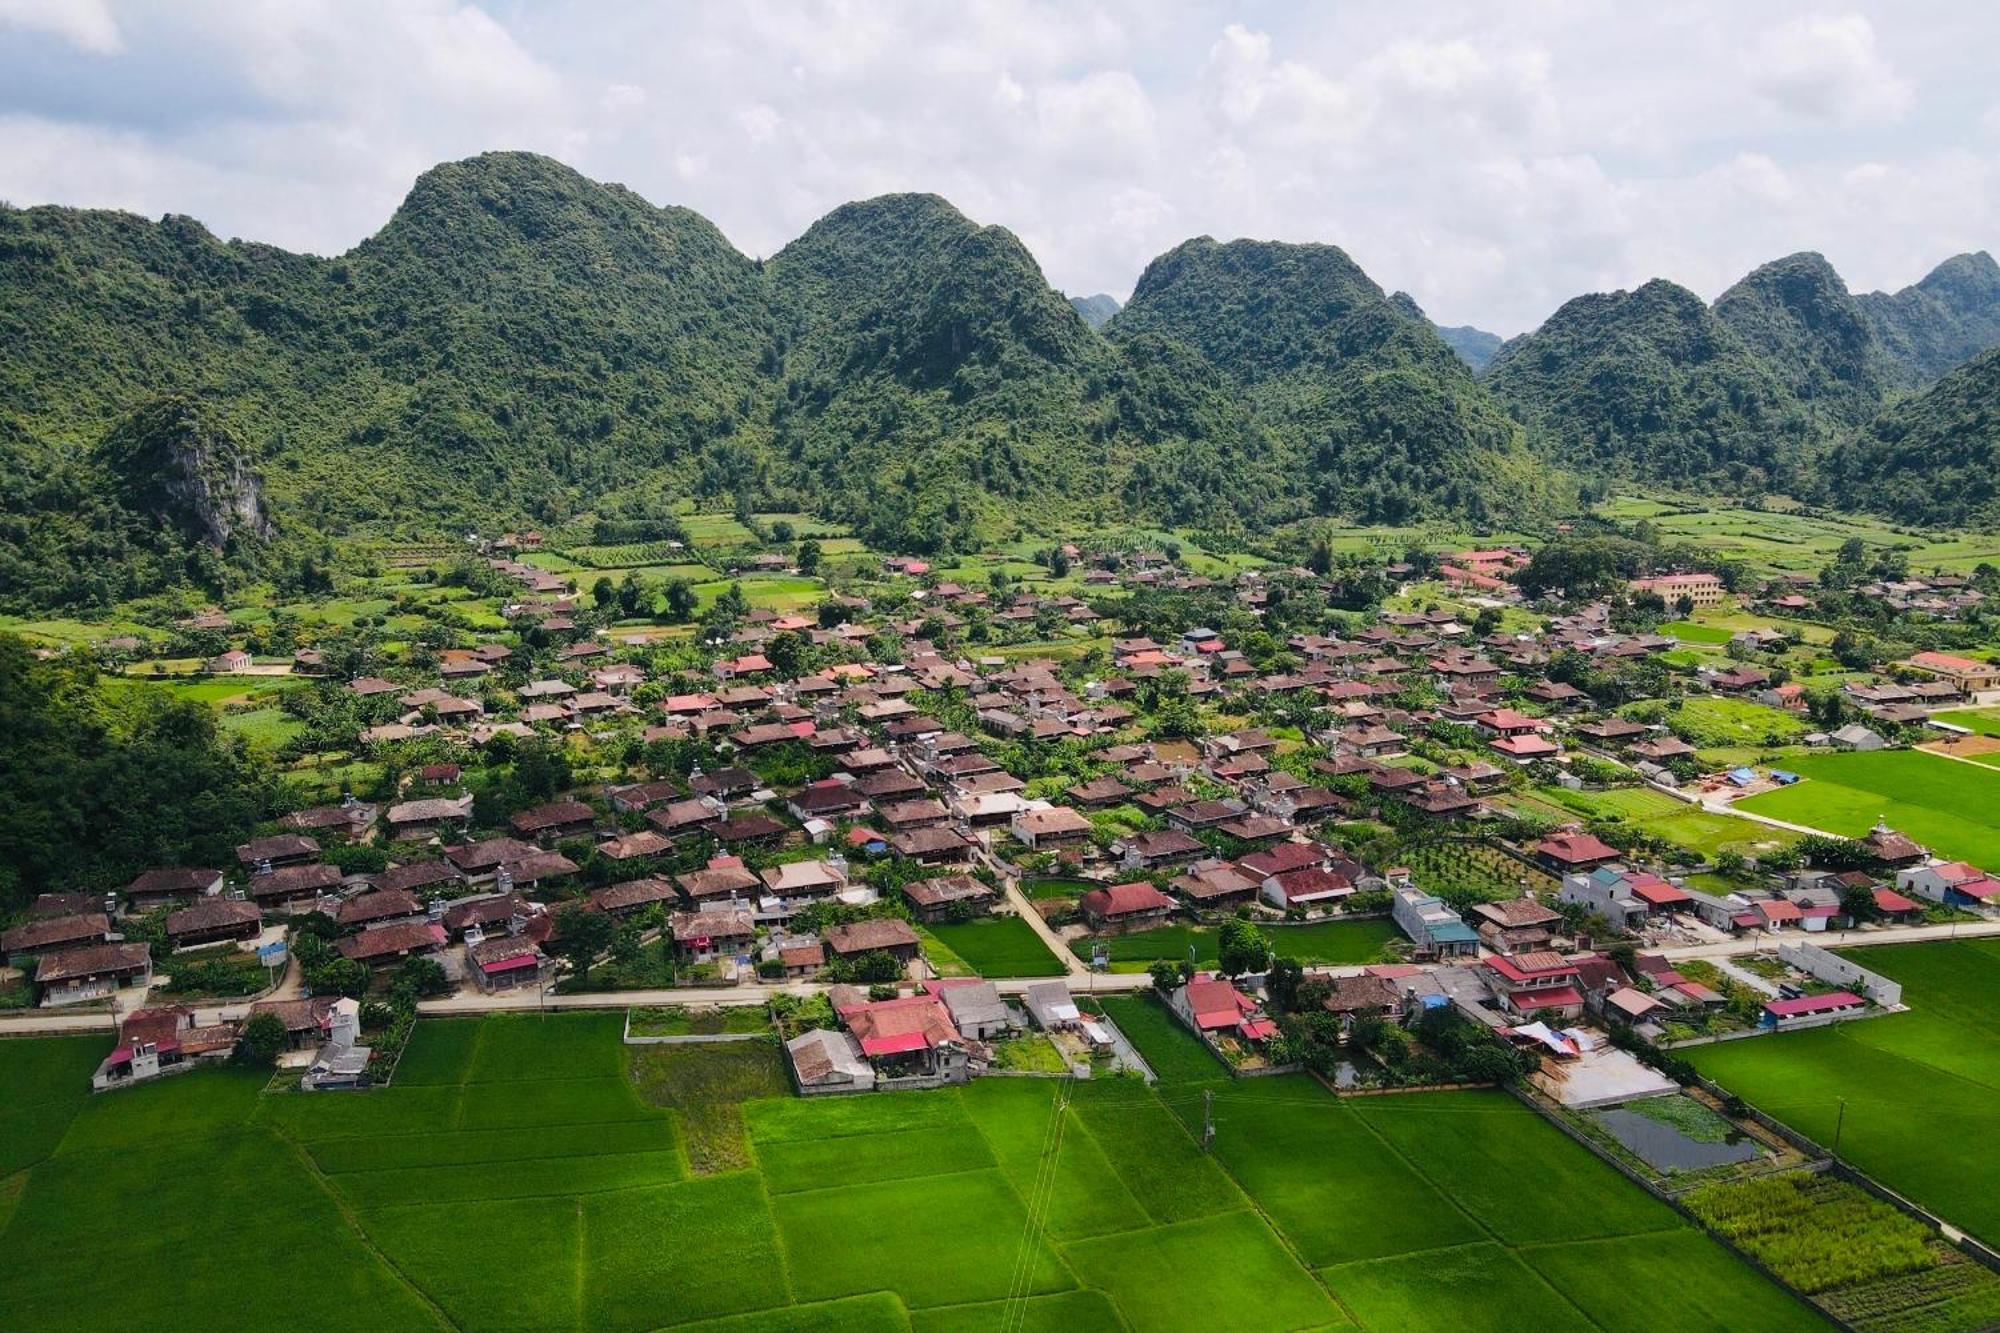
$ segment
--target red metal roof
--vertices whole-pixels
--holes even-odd
[[[1509,996],[1509,1001],[1515,1008],[1526,1011],[1546,1007],[1579,1006],[1584,1002],[1581,993],[1573,987],[1556,987],[1546,989],[1515,992]]]
[[[1779,1018],[1812,1014],[1859,1006],[1865,1003],[1861,997],[1845,990],[1821,995],[1810,995],[1770,1001],[1763,1006],[1767,1013]]]

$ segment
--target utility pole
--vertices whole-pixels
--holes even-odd
[[[1832,1147],[1832,1154],[1835,1160],[1839,1160],[1840,1147],[1846,1103],[1846,1098],[1840,1098],[1837,1116],[1836,1130]]]
[[[1203,1114],[1204,1118],[1201,1143],[1203,1151],[1208,1152],[1215,1133],[1215,1129],[1212,1114],[1212,1105],[1213,1093],[1212,1089],[1203,1092],[1204,1104]]]

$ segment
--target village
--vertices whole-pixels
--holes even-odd
[[[1812,940],[1995,929],[2000,880],[1883,824],[1847,839],[1732,810],[1734,800],[1799,782],[1778,764],[1708,768],[1643,686],[1690,714],[1709,700],[1782,720],[1799,752],[1857,753],[1973,735],[1947,717],[1997,697],[2000,665],[1933,651],[1839,686],[1845,724],[1820,729],[1781,661],[1793,644],[1781,629],[1733,631],[1726,661],[1660,669],[1684,644],[1670,632],[1612,628],[1645,600],[1685,618],[1726,598],[1719,575],[1695,571],[1633,579],[1624,594],[1522,628],[1519,547],[1445,552],[1429,570],[1391,563],[1388,579],[1428,577],[1453,605],[1388,610],[1349,634],[1259,632],[1254,654],[1201,622],[1167,633],[1107,624],[1089,597],[957,584],[914,557],[882,561],[900,618],[838,593],[814,615],[748,609],[704,644],[703,665],[660,673],[647,640],[592,629],[590,597],[517,554],[543,542],[532,532],[491,542],[485,565],[519,589],[500,609],[515,632],[338,681],[311,645],[288,665],[345,698],[358,748],[467,757],[402,766],[390,797],[298,809],[237,850],[235,866],[159,866],[101,894],[45,895],[0,941],[45,1012],[105,1015],[120,1035],[96,1082],[106,1088],[230,1054],[249,1020],[271,1014],[307,1088],[364,1087],[394,1066],[362,1038],[389,1025],[387,996],[420,1010],[625,1003],[634,992],[707,1007],[823,993],[828,1018],[787,1044],[798,1091],[815,1093],[960,1082],[994,1063],[994,1044],[1029,1028],[1060,1034],[1065,1069],[1118,1061],[1116,1029],[1073,995],[1151,987],[1234,1068],[1312,1068],[1348,1082],[1400,1078],[1348,1037],[1446,1004],[1549,1072],[1552,1087],[1587,1065],[1611,1092],[1650,1084],[1625,1051],[1826,1022],[1896,1005],[1892,983],[1864,984]],[[1195,576],[1160,552],[1095,552],[1067,543],[1049,553],[1083,588],[1186,617],[1216,607],[1248,625],[1322,580],[1306,569]],[[629,779],[546,791],[547,800],[504,810],[467,780],[474,763],[550,744],[623,747]],[[1559,798],[1600,792],[1725,824],[1730,844],[1706,855],[1636,822],[1576,815]],[[983,654],[961,637],[969,618],[1030,633],[1125,631],[1086,657]],[[1343,1030],[1317,1043],[1281,1017],[1272,972],[1300,973]],[[1871,590],[1932,615],[1976,606],[1968,580],[1932,578]],[[1745,600],[1778,616],[1805,610],[1801,579],[1776,579]],[[171,980],[194,970],[217,1000],[254,994],[248,1005],[178,1000]],[[257,669],[235,648],[206,664],[216,677]],[[764,554],[743,573],[785,573],[787,556]]]

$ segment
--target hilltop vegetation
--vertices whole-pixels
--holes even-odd
[[[2000,524],[2000,349],[1982,354],[1919,396],[1905,400],[1877,418],[1829,459],[1829,484],[1863,504],[1909,522],[1985,526]]]
[[[1535,467],[1522,438],[1408,298],[1392,299],[1337,247],[1197,239],[1149,264],[1128,304],[1105,330],[1115,342],[1153,335],[1193,347],[1239,388],[1282,459],[1285,490],[1314,513],[1341,513],[1389,523],[1427,514],[1454,513],[1474,517],[1525,510],[1561,489],[1560,480]]]
[[[1558,310],[1540,329],[1503,347],[1483,381],[1520,421],[1547,439],[1556,458],[1591,472],[1687,488],[1720,485],[1736,490],[1786,490],[1798,486],[1809,432],[1807,419],[1775,373],[1698,296],[1672,283],[1656,279],[1635,290],[1577,297]]]

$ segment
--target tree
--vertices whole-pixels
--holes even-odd
[[[556,955],[568,962],[578,982],[586,981],[590,970],[599,956],[607,950],[616,935],[616,926],[607,914],[589,910],[573,902],[558,911],[555,924],[557,937],[551,946]]]
[[[442,965],[434,959],[413,957],[405,960],[396,970],[391,989],[396,992],[406,992],[412,996],[422,998],[441,996],[451,993],[452,986]]]
[[[1267,964],[1270,954],[1268,942],[1252,922],[1238,918],[1233,918],[1223,924],[1218,936],[1218,961],[1221,972],[1231,977],[1262,971]]]
[[[1183,982],[1181,967],[1178,963],[1167,960],[1154,961],[1148,969],[1155,990],[1163,997],[1171,995]]]
[[[1881,910],[1875,898],[1873,889],[1866,885],[1851,885],[1843,888],[1840,896],[1841,912],[1856,924],[1876,920],[1881,914]]]
[[[673,579],[666,584],[665,601],[667,617],[671,622],[684,623],[692,617],[698,605],[698,597],[687,579]]]
[[[371,981],[369,969],[360,962],[334,954],[317,966],[305,968],[305,979],[310,990],[316,995],[332,995],[358,998],[365,994]]]
[[[822,548],[817,539],[807,538],[799,543],[795,557],[795,566],[801,574],[812,575],[818,571],[822,560]]]
[[[261,1011],[252,1014],[240,1031],[233,1055],[238,1062],[261,1068],[267,1068],[275,1065],[277,1057],[286,1047],[288,1036],[284,1023],[274,1012]]]
[[[609,608],[616,600],[616,588],[609,576],[600,576],[592,586],[592,598],[595,605],[601,610]]]
[[[1298,1007],[1299,992],[1304,980],[1304,969],[1297,960],[1283,956],[1276,956],[1271,959],[1266,977],[1266,988],[1274,1006],[1281,1011],[1290,1011]]]

